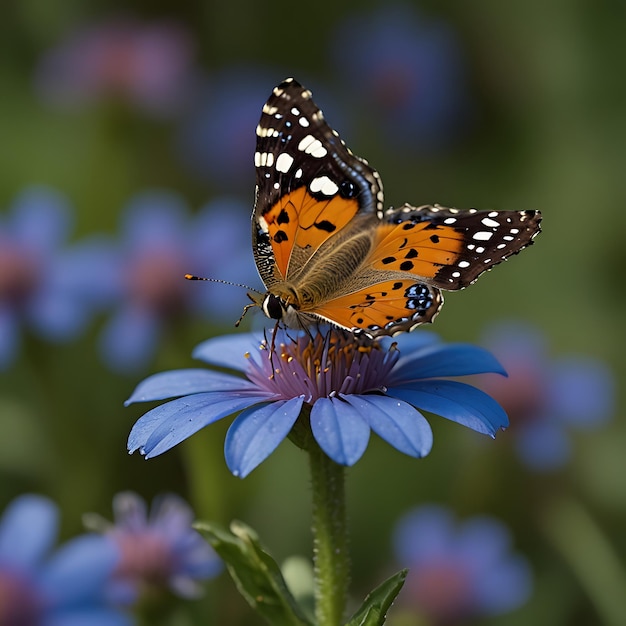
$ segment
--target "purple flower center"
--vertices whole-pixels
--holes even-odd
[[[119,547],[122,555],[121,561],[116,572],[119,577],[135,582],[143,586],[156,587],[166,587],[170,578],[175,572],[175,559],[169,544],[161,534],[144,528],[141,532],[113,532],[112,537]]]
[[[386,351],[378,343],[365,338],[361,339],[340,331],[331,330],[324,334],[318,333],[313,338],[306,335],[285,343],[280,341],[271,352],[266,339],[260,344],[259,349],[262,353],[260,361],[250,358],[247,376],[255,384],[282,399],[304,396],[306,402],[311,404],[320,398],[343,394],[360,394],[385,390],[384,382],[400,356],[395,343]]]
[[[498,402],[505,410],[509,417],[512,428],[535,419],[541,415],[541,408],[545,403],[545,384],[539,367],[530,363],[510,361],[505,363],[509,378],[503,379],[490,376],[482,384],[482,388]]]
[[[470,574],[457,562],[448,562],[443,560],[416,567],[409,577],[409,591],[411,598],[406,598],[416,606],[432,620],[434,624],[445,624],[454,623],[467,618],[473,614],[475,605]]]
[[[16,305],[22,305],[35,288],[38,282],[39,274],[37,264],[33,258],[8,241],[1,241],[0,246],[0,300]]]
[[[0,571],[0,626],[36,626],[40,623],[41,603],[34,590],[26,581],[14,573],[6,571]]]

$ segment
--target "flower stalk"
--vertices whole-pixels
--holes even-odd
[[[339,626],[342,622],[346,604],[348,586],[350,578],[350,560],[348,548],[348,536],[344,480],[345,468],[335,462],[326,455],[312,437],[309,449],[309,459],[312,485],[313,513],[312,525],[313,535],[316,613],[317,626]]]

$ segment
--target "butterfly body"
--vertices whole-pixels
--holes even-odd
[[[266,315],[291,327],[302,327],[316,321],[326,321],[336,326],[373,337],[396,334],[433,320],[443,304],[442,290],[458,290],[474,282],[481,273],[530,244],[540,228],[541,215],[535,211],[462,211],[429,205],[418,207],[409,205],[383,210],[383,186],[379,174],[364,160],[353,154],[327,123],[308,91],[291,78],[277,86],[265,105],[257,131],[255,162],[257,178],[255,209],[252,218],[252,237],[255,262],[268,292],[250,296]]]

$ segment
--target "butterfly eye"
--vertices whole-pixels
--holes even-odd
[[[273,294],[268,294],[265,298],[262,304],[262,308],[266,316],[272,319],[280,320],[283,316],[284,308],[279,297]]]

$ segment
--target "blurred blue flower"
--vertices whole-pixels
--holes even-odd
[[[570,429],[590,429],[606,423],[613,415],[615,399],[614,378],[609,366],[598,359],[584,355],[574,355],[552,358],[548,355],[546,337],[537,329],[521,323],[504,322],[495,325],[486,333],[483,341],[504,365],[510,377],[505,380],[485,376],[480,385],[497,399],[507,411],[511,421],[511,431],[520,459],[529,468],[538,471],[553,470],[563,466],[571,457]]]
[[[27,324],[41,338],[51,341],[66,341],[75,337],[83,330],[93,311],[95,304],[84,287],[85,281],[84,266],[76,263],[78,247],[63,247],[69,233],[73,216],[64,198],[52,190],[42,187],[30,187],[17,197],[9,214],[0,217],[0,371],[10,366],[18,354],[20,342],[20,327]]]
[[[255,129],[259,121],[262,107],[277,79],[276,73],[264,68],[242,66],[228,68],[212,77],[197,98],[196,102],[179,131],[178,152],[184,165],[201,180],[210,182],[218,188],[237,191],[242,189],[249,190],[254,189],[254,171],[253,158],[256,140]]]
[[[86,516],[85,521],[89,529],[101,531],[114,542],[121,551],[121,559],[115,573],[117,580],[130,586],[137,600],[144,594],[152,594],[167,589],[182,597],[191,598],[199,596],[202,591],[199,581],[214,577],[222,568],[221,562],[211,547],[192,526],[194,515],[188,504],[176,495],[170,494],[155,499],[149,514],[145,501],[135,493],[125,492],[116,495],[113,502],[114,524],[94,515]]]
[[[469,104],[462,50],[452,28],[443,21],[431,16],[426,17],[410,4],[409,3],[384,4],[372,11],[352,14],[337,26],[334,38],[332,61],[352,93],[352,97],[371,109],[368,115],[385,133],[386,140],[415,149],[416,143],[423,147],[437,147],[456,137],[469,117]]]
[[[110,18],[89,26],[78,28],[56,47],[47,52],[40,61],[35,76],[35,87],[45,101],[61,106],[70,107],[96,102],[102,99],[116,98],[129,104],[150,115],[161,117],[177,113],[190,97],[197,79],[193,64],[194,46],[189,34],[181,25],[170,21],[143,22],[129,17],[120,16]]]
[[[138,195],[130,203],[123,215],[119,245],[110,247],[110,254],[100,269],[99,290],[118,306],[116,311],[103,330],[100,342],[101,352],[106,363],[116,372],[132,372],[146,366],[154,355],[158,338],[166,323],[183,314],[210,315],[215,320],[234,322],[241,312],[242,290],[224,285],[190,283],[183,278],[186,273],[235,281],[257,280],[249,241],[250,233],[248,209],[229,198],[214,200],[192,218],[180,197],[172,193],[153,191]]]
[[[435,505],[425,505],[411,511],[399,520],[394,533],[394,550],[397,563],[409,568],[409,573],[399,599],[400,606],[425,616],[431,625],[467,624],[471,619],[509,612],[523,605],[531,595],[532,575],[526,558],[511,552],[511,538],[508,529],[500,522],[492,518],[476,516],[457,524],[450,509]]]
[[[253,333],[209,339],[195,349],[194,356],[212,365],[232,369],[236,374],[204,369],[187,369],[156,374],[141,382],[126,404],[179,397],[150,411],[138,420],[130,434],[128,446],[130,452],[138,450],[148,458],[161,454],[209,424],[240,411],[227,433],[225,444],[226,463],[235,476],[244,477],[270,455],[291,430],[306,403],[310,408],[310,425],[316,441],[330,458],[342,465],[353,465],[364,453],[372,430],[401,452],[416,457],[428,455],[432,445],[432,432],[427,421],[415,407],[436,413],[492,437],[508,424],[507,416],[495,401],[474,387],[442,378],[485,372],[503,372],[497,361],[486,351],[469,345],[440,343],[436,337],[426,332],[400,335],[395,341],[372,342],[333,330],[292,339],[288,332],[276,331],[274,352],[270,352],[267,340],[261,341]]]
[[[128,618],[114,610],[107,603],[113,571],[119,561],[119,552],[108,540],[96,535],[84,535],[68,542],[50,555],[57,534],[58,512],[53,503],[43,497],[24,495],[13,501],[5,511],[0,523],[0,624],[10,626],[76,626],[88,624],[92,626],[126,626],[131,623]]]

